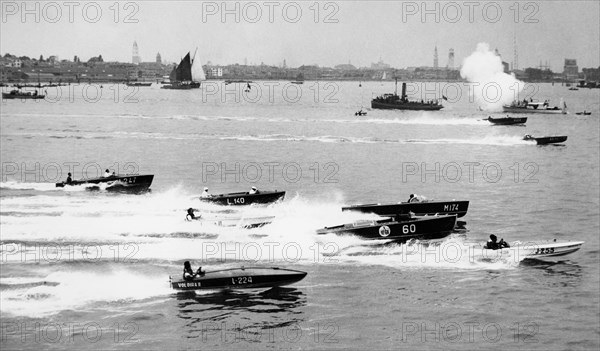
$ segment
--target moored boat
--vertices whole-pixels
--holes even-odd
[[[69,186],[88,186],[91,190],[99,189],[100,185],[105,186],[105,191],[116,192],[142,192],[148,190],[153,180],[154,175],[129,175],[123,176],[115,175],[115,176],[91,178],[89,179],[74,180],[68,183],[66,182],[60,182],[55,184],[56,186],[61,188]]]
[[[399,214],[407,214],[411,212],[418,216],[439,214],[440,215],[456,215],[460,218],[466,215],[470,201],[427,201],[425,202],[404,202],[384,204],[377,203],[375,204],[361,204],[342,207],[342,211],[357,211],[367,213],[373,213],[382,216],[395,216]]]
[[[508,125],[525,124],[527,121],[527,117],[511,117],[507,116],[507,117],[494,118],[490,116],[486,119],[486,120],[495,125]]]
[[[566,136],[552,136],[538,137],[534,137],[528,134],[524,136],[523,140],[530,141],[534,141],[539,145],[555,144],[562,143],[566,141],[568,137]]]
[[[208,271],[190,280],[183,280],[171,281],[171,287],[176,290],[188,291],[193,290],[244,289],[267,288],[286,286],[297,282],[303,279],[307,274],[306,272],[295,270],[276,267],[241,267],[212,271]]]
[[[262,191],[252,194],[248,192],[242,192],[213,195],[209,197],[200,197],[200,201],[215,203],[221,205],[225,205],[238,206],[254,204],[267,204],[276,202],[283,199],[285,196],[285,191],[279,191],[276,190],[272,191]]]
[[[371,100],[371,107],[375,109],[387,109],[410,110],[421,110],[434,111],[443,109],[443,105],[436,100],[428,101],[409,101],[406,94],[406,83],[402,83],[402,96],[397,96],[397,78],[396,80],[396,88],[394,94],[384,94]]]
[[[554,114],[566,114],[566,105],[562,99],[561,100],[560,106],[555,106],[551,107],[548,100],[543,102],[522,100],[524,101],[513,101],[512,105],[507,105],[503,106],[504,112],[521,113],[531,113]]]
[[[153,84],[150,82],[127,82],[126,85],[132,87],[149,87]]]
[[[442,238],[450,234],[454,229],[456,225],[456,215],[444,215],[442,216],[416,216],[400,218],[391,218],[379,220],[365,221],[360,221],[331,227],[327,227],[317,230],[317,234],[327,234],[331,233],[340,234],[350,234],[359,236],[368,239],[381,239],[406,241],[412,239],[418,239],[425,240]]]
[[[2,95],[3,99],[44,99],[45,95],[38,94],[38,92],[36,91],[32,93],[30,92],[24,92],[17,90],[13,90],[8,93],[4,93],[3,91]]]

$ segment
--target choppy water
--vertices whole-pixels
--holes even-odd
[[[0,123],[2,169],[0,221],[1,254],[0,291],[3,349],[199,349],[499,349],[595,349],[600,345],[599,256],[600,208],[598,90],[570,91],[559,85],[537,85],[536,99],[566,100],[571,115],[530,115],[526,127],[491,126],[469,98],[462,84],[459,97],[440,112],[368,111],[367,117],[353,117],[362,104],[367,106],[372,94],[392,91],[392,83],[307,83],[299,87],[257,82],[252,95],[244,95],[242,86],[214,84],[202,91],[165,91],[154,87],[132,91],[120,86],[62,88],[61,93],[48,89],[48,101],[3,101]],[[353,237],[317,236],[314,229],[372,217],[339,211],[344,204],[405,200],[412,192],[433,199],[470,199],[467,233],[454,235],[433,245],[416,242],[403,245],[377,245]],[[169,290],[168,275],[179,276],[183,262],[188,259],[208,269],[244,265],[289,267],[309,272],[303,281],[279,291],[181,295]],[[476,249],[492,232],[510,241],[561,239],[586,241],[580,252],[553,259],[527,261],[515,256],[484,260]],[[156,174],[151,193],[140,195],[118,195],[76,187],[58,190],[52,185],[72,170],[75,178],[94,176],[108,166],[120,173]],[[254,184],[263,189],[285,189],[288,195],[283,203],[225,213],[218,206],[202,205],[195,198],[205,185],[214,193],[247,190]],[[204,226],[184,221],[187,207],[197,207],[212,216],[277,217],[271,225],[250,230]],[[537,146],[521,140],[523,134],[570,136],[563,146]],[[576,116],[573,111],[592,110],[592,116]],[[429,84],[426,88],[441,91],[449,86]]]

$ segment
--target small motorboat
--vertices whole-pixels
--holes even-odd
[[[510,247],[494,250],[482,248],[483,254],[486,258],[494,257],[507,256],[509,255],[520,258],[535,258],[559,256],[566,255],[578,251],[584,243],[583,241],[557,241],[556,239],[551,241],[521,242],[519,241],[511,243]]]
[[[408,214],[411,212],[417,216],[432,215],[455,215],[460,218],[466,215],[470,201],[426,201],[424,202],[405,202],[382,204],[378,203],[374,204],[361,204],[342,207],[342,211],[357,211],[365,213],[373,213],[382,216],[390,217],[400,214]]]
[[[456,223],[456,215],[431,216],[402,216],[380,220],[362,221],[325,228],[317,230],[317,234],[350,234],[359,236],[368,239],[381,239],[407,241],[411,239],[417,239],[426,240],[443,238],[447,236],[455,229]]]
[[[527,121],[527,117],[512,117],[506,116],[508,117],[494,118],[490,116],[485,120],[486,120],[495,125],[510,125],[525,124]]]
[[[152,84],[152,82],[127,82],[126,85],[132,87],[150,87]]]
[[[124,176],[114,175],[107,177],[100,177],[87,179],[75,180],[68,183],[66,182],[61,182],[54,184],[58,187],[62,188],[70,186],[89,186],[91,190],[99,189],[101,184],[106,186],[106,191],[113,192],[130,192],[134,193],[147,191],[152,183],[154,175],[128,175]]]
[[[581,112],[577,112],[574,114],[579,115],[591,115],[591,111],[585,111],[585,110]]]
[[[169,276],[172,289],[185,291],[196,290],[244,289],[267,288],[280,287],[295,283],[303,279],[307,274],[306,272],[275,267],[241,267],[212,271],[208,271],[201,274],[190,280],[183,279],[174,281]]]
[[[2,93],[2,98],[5,99],[44,99],[45,95],[38,94],[38,92],[36,91],[32,93],[30,92],[25,92],[18,90],[13,90],[8,93]]]
[[[367,112],[360,110],[356,112],[355,111],[355,116],[366,116],[367,114]]]
[[[219,205],[238,206],[256,204],[270,204],[282,200],[285,196],[285,191],[279,191],[275,190],[273,191],[259,191],[253,194],[249,192],[228,193],[226,194],[212,195],[208,197],[200,197],[201,201],[214,203]]]
[[[524,136],[523,140],[530,141],[535,141],[538,145],[557,144],[562,143],[566,141],[568,137],[566,136],[554,136],[538,137],[534,137],[528,134]]]
[[[248,229],[257,228],[262,227],[273,222],[275,218],[274,216],[257,217],[237,217],[239,218],[230,217],[210,218],[195,214],[196,209],[190,208],[187,211],[186,220],[198,222],[202,225],[225,227],[236,227]]]

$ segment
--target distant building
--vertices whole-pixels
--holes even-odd
[[[133,44],[132,55],[132,63],[137,65],[141,63],[141,59],[139,55],[139,53],[138,46],[136,41],[135,40]]]
[[[222,77],[223,75],[223,68],[221,67],[213,67],[207,70],[207,72],[209,77]]]
[[[371,65],[371,69],[381,70],[385,70],[390,69],[391,66],[388,64],[384,63],[381,57],[377,63],[372,63]]]
[[[160,53],[157,53],[156,58],[156,63],[161,64],[162,64],[162,61]]]
[[[448,59],[448,63],[447,68],[452,70],[453,68],[454,70],[454,60],[455,56],[454,51],[451,47],[449,50]]]
[[[565,79],[577,79],[579,74],[578,69],[577,60],[575,59],[565,59],[563,75]]]

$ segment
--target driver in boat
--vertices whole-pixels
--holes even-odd
[[[108,170],[110,169],[106,169],[104,175],[104,177],[110,177],[111,175],[110,171]]]
[[[192,280],[196,277],[199,276],[204,276],[204,271],[203,273],[201,265],[195,273],[194,273],[191,267],[191,265],[189,261],[185,261],[184,264],[183,275],[183,279],[187,281]]]
[[[426,200],[426,198],[424,196],[415,194],[410,194],[408,201],[408,203],[425,202]]]
[[[259,192],[255,186],[253,186],[249,192],[249,194],[258,194]]]
[[[193,208],[189,208],[187,211],[186,220],[190,221],[193,220],[197,219],[201,219],[201,217],[200,215],[196,216],[194,213],[195,210]]]
[[[494,234],[490,234],[490,238],[487,242],[485,247],[483,248],[487,249],[496,250],[504,248],[510,248],[509,244],[502,239],[501,239],[498,243],[497,238]]]
[[[72,179],[70,171],[68,174],[67,180],[66,178],[65,184],[70,184],[72,183]]]
[[[201,195],[201,198],[209,198],[211,196],[208,192],[208,188],[206,187],[204,187],[204,189]]]

